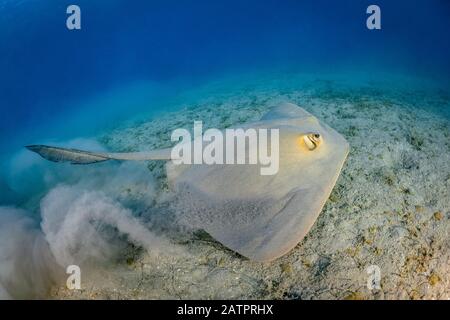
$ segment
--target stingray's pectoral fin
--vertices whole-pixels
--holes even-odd
[[[88,152],[80,150],[56,147],[41,145],[30,145],[25,147],[38,154],[45,159],[55,162],[69,162],[73,164],[88,164],[106,161],[112,159],[105,154]]]

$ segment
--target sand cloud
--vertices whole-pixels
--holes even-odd
[[[14,157],[7,180],[10,188],[21,195],[26,210],[11,206],[0,206],[0,294],[0,298],[28,298],[45,297],[52,285],[65,283],[65,270],[68,265],[75,264],[83,268],[94,268],[106,263],[113,263],[123,253],[129,243],[142,247],[151,255],[170,254],[181,254],[180,250],[168,240],[153,232],[149,217],[152,213],[153,206],[158,197],[154,180],[144,163],[108,163],[91,166],[71,166],[47,163],[29,153],[21,152]],[[101,146],[89,140],[76,140],[64,145],[72,147],[101,150]]]

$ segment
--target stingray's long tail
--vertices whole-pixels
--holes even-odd
[[[30,150],[37,153],[45,159],[55,162],[69,162],[73,164],[88,164],[106,161],[109,160],[132,160],[136,161],[153,160],[171,160],[171,148],[155,150],[146,152],[122,153],[111,153],[93,152],[64,148],[41,145],[31,145],[25,147]]]

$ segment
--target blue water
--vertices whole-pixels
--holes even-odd
[[[3,164],[25,144],[91,135],[140,114],[164,112],[174,99],[182,99],[184,92],[213,80],[230,74],[249,73],[272,69],[323,74],[334,73],[353,74],[394,73],[436,80],[446,91],[450,73],[450,2],[445,0],[371,1],[360,0],[268,1],[208,1],[86,0],[66,1],[0,0],[0,140]],[[79,5],[82,13],[82,30],[70,31],[65,26],[67,7],[70,3]],[[366,28],[366,7],[371,4],[380,5],[382,14],[382,30],[370,31]]]

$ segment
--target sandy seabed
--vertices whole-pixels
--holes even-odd
[[[450,95],[445,91],[394,79],[390,82],[362,81],[351,83],[343,79],[284,75],[265,77],[245,85],[234,84],[246,82],[239,78],[213,83],[197,91],[174,111],[151,119],[127,123],[97,138],[110,151],[137,151],[171,146],[170,135],[175,128],[192,128],[193,120],[202,120],[205,127],[223,128],[259,118],[272,106],[281,100],[296,103],[344,135],[350,144],[351,150],[337,183],[321,214],[305,239],[288,254],[270,263],[263,264],[250,261],[229,250],[200,230],[189,229],[170,208],[172,194],[167,186],[163,162],[145,163],[156,185],[151,204],[135,205],[135,213],[155,233],[168,240],[175,249],[155,253],[131,243],[116,262],[83,271],[82,290],[69,290],[62,286],[52,288],[52,298],[111,299],[450,299],[450,140]],[[374,265],[379,267],[381,279],[380,289],[367,289],[368,267]],[[147,195],[140,193],[139,186],[127,185],[125,192],[138,199]]]

